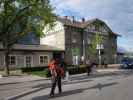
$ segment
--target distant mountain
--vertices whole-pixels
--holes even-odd
[[[127,53],[128,52],[124,47],[118,46],[117,51],[117,52],[122,53]]]

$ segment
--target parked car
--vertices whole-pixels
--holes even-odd
[[[124,58],[121,62],[121,68],[124,69],[133,69],[133,59],[129,58]]]

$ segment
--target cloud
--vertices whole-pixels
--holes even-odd
[[[118,45],[124,45],[125,48],[128,47],[127,44],[131,44],[130,45],[133,49],[133,46],[131,46],[133,42],[132,40],[133,36],[132,37],[133,31],[133,5],[132,7],[133,1],[131,0],[96,0],[51,0],[52,4],[52,5],[56,7],[55,12],[60,15],[77,16],[78,18],[85,17],[86,19],[99,18],[106,22],[113,31],[122,35],[122,38],[119,38],[118,41]],[[126,41],[127,40],[129,41]]]

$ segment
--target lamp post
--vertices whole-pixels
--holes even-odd
[[[85,40],[83,40],[83,54],[82,59],[84,65],[85,63],[86,58],[85,55]]]
[[[86,64],[86,59],[88,59],[86,55],[86,51],[85,40],[83,40],[83,56],[81,58],[83,62],[83,64]],[[91,40],[90,39],[86,39],[88,40],[86,41],[89,46],[91,42]]]
[[[117,54],[114,54],[114,62],[116,65],[117,61]]]
[[[101,54],[101,50],[105,48],[104,47],[103,44],[97,44],[96,50],[97,49],[98,50],[98,54],[99,62],[99,68],[101,64],[101,58],[102,60]]]

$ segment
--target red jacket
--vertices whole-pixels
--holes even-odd
[[[64,77],[64,68],[59,67],[57,63],[55,62],[57,61],[51,61],[48,65],[49,70],[50,70],[52,75],[55,76],[58,74],[62,76],[60,77]]]

